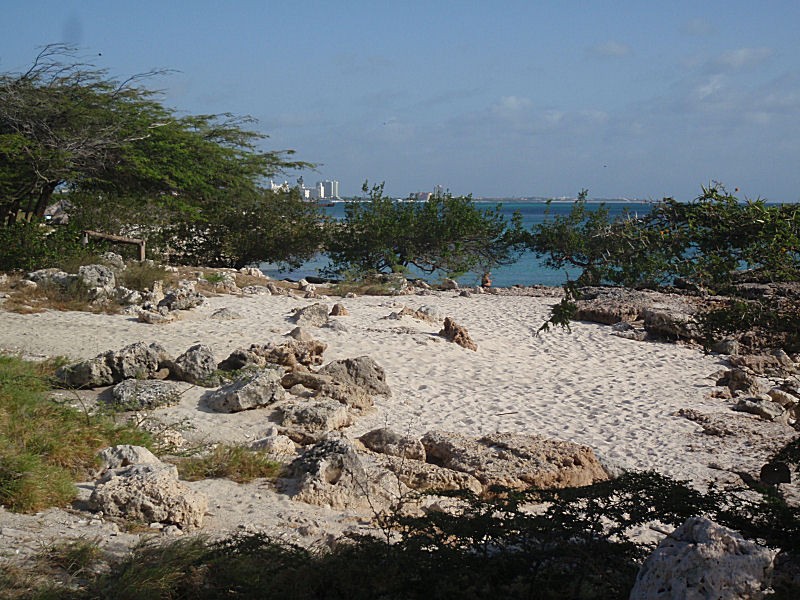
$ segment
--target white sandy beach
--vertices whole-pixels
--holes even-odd
[[[724,367],[723,357],[703,354],[699,348],[675,344],[632,341],[611,335],[609,327],[576,322],[570,332],[558,329],[536,336],[554,298],[481,294],[463,297],[454,292],[439,292],[424,296],[333,298],[310,300],[280,296],[215,296],[197,309],[183,312],[179,321],[162,325],[141,324],[133,316],[53,312],[23,315],[0,311],[0,349],[37,357],[62,355],[80,360],[139,341],[160,343],[175,357],[199,342],[210,346],[220,361],[235,349],[256,343],[279,342],[294,326],[288,319],[293,309],[317,302],[343,303],[350,315],[333,318],[342,326],[310,329],[313,336],[328,344],[323,361],[368,355],[384,368],[393,397],[379,400],[374,411],[360,418],[345,433],[352,438],[378,427],[389,427],[401,433],[421,434],[434,428],[476,436],[493,432],[534,433],[591,446],[605,462],[626,468],[651,469],[704,487],[709,481],[733,482],[737,479],[728,469],[756,472],[771,452],[791,437],[792,429],[731,411],[729,401],[709,397],[716,381],[711,375]],[[217,497],[205,527],[211,531],[256,527],[275,533],[288,528],[305,535],[335,534],[361,518],[300,504],[272,492],[262,482],[244,486],[218,480],[191,484]],[[195,428],[190,434],[208,441],[248,442],[263,436],[270,424],[267,409],[219,415],[199,410],[197,401],[206,390],[189,387],[179,407],[161,410],[164,420],[189,419]],[[467,329],[479,348],[475,353],[437,336],[441,325],[404,317],[400,320],[384,318],[403,307],[434,307],[440,317],[450,316]],[[685,407],[731,422],[738,433],[722,437],[705,435],[699,425],[675,413]],[[242,316],[234,320],[212,320],[211,313],[226,306]]]

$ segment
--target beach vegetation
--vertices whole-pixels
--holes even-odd
[[[604,204],[591,211],[587,206],[584,189],[569,214],[557,216],[533,227],[529,248],[544,259],[547,266],[556,269],[572,266],[583,270],[576,282],[582,285],[610,284],[637,288],[666,286],[677,282],[711,292],[727,292],[733,284],[745,281],[766,282],[796,281],[800,276],[800,204],[768,204],[760,199],[741,202],[718,183],[704,188],[699,196],[691,202],[679,202],[669,197],[653,204],[649,213],[642,215],[627,213],[612,220]]]
[[[437,273],[450,277],[472,272],[480,274],[499,266],[513,263],[524,249],[524,232],[520,214],[515,214],[509,222],[497,208],[478,208],[469,196],[454,197],[448,193],[435,195],[427,202],[398,201],[384,195],[384,184],[370,186],[366,181],[362,189],[366,196],[362,201],[348,202],[344,220],[330,226],[326,249],[331,262],[331,273],[404,273],[413,268],[425,274]]]
[[[0,504],[11,510],[23,512],[37,511],[52,506],[68,505],[77,493],[73,482],[85,480],[93,474],[98,466],[96,453],[102,448],[117,444],[132,444],[152,447],[151,435],[132,426],[118,424],[107,416],[81,411],[48,397],[49,381],[55,370],[54,362],[31,363],[14,356],[0,355]]]
[[[124,269],[116,273],[116,280],[118,285],[141,292],[149,291],[153,289],[153,285],[157,282],[168,282],[173,279],[173,275],[162,265],[146,261],[141,263],[137,261],[135,262],[129,262]]]
[[[792,294],[768,294],[759,298],[748,291],[748,284],[783,284],[800,281],[800,204],[769,204],[760,199],[741,201],[719,184],[703,188],[701,194],[691,202],[681,202],[668,198],[654,204],[648,214],[628,214],[612,219],[604,205],[590,211],[586,203],[586,191],[582,192],[569,214],[556,216],[532,228],[528,246],[552,268],[578,267],[581,272],[566,293],[549,324],[568,324],[577,294],[576,285],[609,285],[655,289],[683,289],[697,293],[727,296],[698,318],[707,347],[726,335],[754,329],[763,334],[764,343],[794,351],[799,350],[800,306]]]
[[[208,452],[189,457],[178,458],[173,460],[182,479],[190,481],[213,478],[226,478],[239,483],[247,483],[258,478],[274,479],[280,475],[284,466],[265,451],[253,450],[238,445],[218,444]]]
[[[294,193],[273,194],[263,186],[268,178],[291,169],[310,167],[310,163],[293,160],[291,150],[265,151],[260,148],[266,136],[251,129],[253,118],[230,115],[183,115],[161,103],[158,91],[145,85],[165,71],[156,70],[119,80],[80,57],[73,47],[54,43],[43,48],[25,72],[0,74],[0,229],[10,228],[20,245],[1,244],[0,268],[7,270],[47,267],[61,236],[78,243],[80,230],[89,229],[109,234],[146,238],[149,249],[187,263],[237,267],[261,261],[301,261],[318,250],[310,227],[317,225],[313,212]],[[72,228],[48,227],[42,232],[46,208],[57,201],[67,208]],[[51,239],[42,245],[44,235]]]

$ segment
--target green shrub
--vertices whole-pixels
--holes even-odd
[[[18,270],[29,271],[42,268],[59,267],[68,263],[77,264],[88,264],[101,248],[95,244],[83,245],[80,231],[74,227],[62,225],[52,227],[40,222],[21,221],[12,225],[0,227],[0,271],[9,271]]]

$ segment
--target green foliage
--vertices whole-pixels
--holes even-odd
[[[634,287],[651,287],[669,284],[679,278],[699,288],[723,291],[744,278],[753,281],[771,282],[796,280],[800,274],[800,205],[769,205],[761,200],[740,202],[718,185],[707,188],[694,202],[683,203],[667,198],[653,205],[648,215],[640,216],[627,214],[612,220],[606,207],[602,205],[591,211],[587,206],[584,189],[569,215],[556,217],[533,228],[529,247],[552,268],[562,268],[569,265],[584,269],[577,283],[587,285],[610,284]]]
[[[791,296],[744,299],[739,284],[744,282],[775,283],[792,282],[800,279],[800,204],[769,205],[761,200],[741,202],[718,185],[703,188],[702,194],[692,202],[683,203],[667,198],[653,205],[649,214],[641,216],[624,215],[612,220],[604,205],[589,211],[584,190],[568,215],[556,217],[533,228],[529,247],[552,268],[578,267],[583,270],[575,283],[582,285],[612,284],[633,287],[660,288],[679,282],[691,289],[727,294],[731,297],[698,317],[705,347],[726,336],[751,331],[744,344],[752,349],[760,347],[782,347],[788,351],[800,350],[800,305]],[[551,318],[541,328],[546,331],[551,324],[566,325],[573,316],[577,292],[568,290],[563,301],[555,306]]]
[[[144,432],[131,427],[119,426],[101,416],[93,417],[47,398],[46,392],[49,388],[46,380],[48,365],[35,365],[13,357],[0,355],[0,503],[15,511],[27,512],[67,504],[75,495],[74,480],[84,480],[96,469],[96,451],[109,445],[129,443],[150,446],[150,436]]]
[[[295,189],[290,191],[255,191],[225,200],[207,208],[193,218],[160,227],[153,242],[158,248],[168,250],[168,257],[184,264],[238,268],[263,262],[281,263],[286,266],[297,267],[314,256],[319,251],[323,239],[322,216],[318,207],[312,203],[303,202]]]
[[[43,223],[35,221],[31,222],[21,221],[5,227],[0,226],[0,271],[22,270],[27,271],[51,267],[59,267],[68,261],[78,262],[82,264],[97,252],[98,246],[94,244],[82,246],[80,231],[73,226],[50,227]]]
[[[781,348],[788,352],[800,352],[800,298],[782,298],[770,297],[758,299],[741,299],[736,297],[718,301],[716,306],[700,313],[697,317],[698,324],[703,337],[702,341],[706,349],[710,349],[716,341],[741,332],[748,332],[747,336],[740,340],[747,349],[754,351],[766,348]]]
[[[240,483],[246,483],[258,478],[265,478],[274,479],[282,472],[283,466],[265,452],[249,450],[241,446],[217,445],[210,453],[200,456],[180,459],[176,462],[181,478],[191,481],[210,478],[227,478]]]
[[[334,273],[404,272],[412,266],[426,273],[438,272],[447,276],[455,276],[469,272],[481,273],[514,261],[522,250],[524,234],[519,213],[508,223],[498,208],[478,209],[470,197],[454,197],[448,194],[435,196],[426,202],[396,201],[383,195],[383,184],[369,188],[366,182],[363,189],[368,195],[367,201],[355,201],[347,203],[344,221],[330,225],[327,247]]]
[[[73,48],[56,43],[42,50],[27,73],[0,73],[0,228],[25,220],[40,219],[57,189],[75,205],[73,217],[77,227],[121,235],[161,232],[161,239],[153,238],[162,249],[176,241],[178,250],[197,263],[216,258],[215,266],[243,265],[264,260],[283,260],[293,265],[315,252],[320,236],[306,238],[309,217],[294,203],[268,195],[261,185],[265,179],[286,170],[314,165],[290,159],[292,151],[263,151],[258,148],[265,136],[248,128],[254,120],[229,114],[181,116],[158,101],[156,92],[140,84],[160,71],[133,76],[122,82],[110,78],[107,72],[79,60]],[[29,254],[28,268],[39,267],[44,256],[33,255],[39,239],[32,240],[27,254],[14,249],[6,262],[17,269]]]

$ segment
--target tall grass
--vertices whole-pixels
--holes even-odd
[[[74,482],[88,478],[97,467],[97,451],[109,445],[128,444],[152,446],[150,434],[131,426],[119,425],[104,415],[92,416],[47,398],[48,378],[54,370],[54,363],[33,363],[24,361],[17,357],[0,355],[0,503],[11,510],[22,512],[38,511],[48,507],[67,505],[75,496]]]

